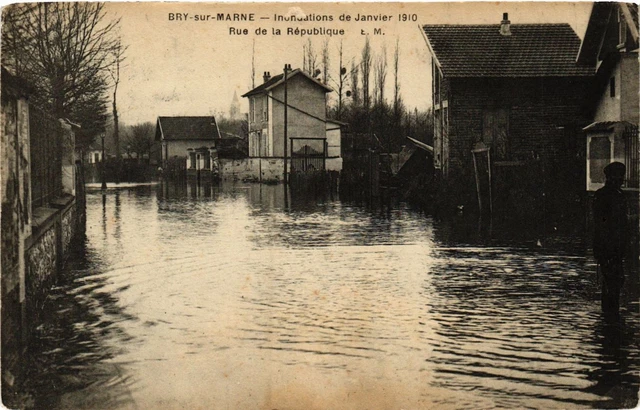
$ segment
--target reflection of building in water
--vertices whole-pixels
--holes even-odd
[[[172,199],[176,199],[180,200],[186,198],[201,198],[206,199],[211,198],[215,199],[217,191],[211,182],[203,181],[198,181],[197,179],[181,180],[168,180],[162,179],[157,188],[157,197],[159,200]]]
[[[340,153],[340,129],[342,124],[326,119],[326,94],[333,89],[299,69],[288,71],[286,83],[287,93],[287,139],[285,143],[284,100],[285,83],[284,73],[271,77],[269,73],[264,73],[264,83],[244,94],[249,100],[249,159],[236,171],[243,173],[242,177],[256,177],[262,179],[282,179],[285,150],[289,158],[293,152],[302,155],[306,152],[315,157],[320,156],[320,161],[313,164],[314,169],[323,169],[340,171],[342,167],[342,159]]]
[[[588,191],[595,191],[604,185],[603,167],[614,161],[623,162],[627,168],[625,187],[636,190],[640,187],[639,176],[639,157],[638,132],[639,110],[638,23],[638,8],[636,4],[628,3],[613,3],[597,2],[593,7],[577,61],[591,68],[596,75],[593,87],[594,95],[590,101],[593,122],[583,129],[587,135],[587,161],[586,174]]]

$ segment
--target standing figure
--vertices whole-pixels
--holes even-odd
[[[627,243],[627,209],[625,196],[621,189],[626,171],[625,165],[619,162],[614,162],[603,168],[606,180],[604,187],[596,191],[593,208],[594,220],[594,254],[602,274],[602,312],[608,316],[617,316],[619,312],[619,299],[622,286],[624,282],[623,260]]]

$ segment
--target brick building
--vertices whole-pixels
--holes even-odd
[[[532,192],[542,187],[545,178],[582,188],[581,175],[584,140],[580,130],[588,124],[585,103],[587,88],[594,72],[575,63],[581,41],[568,24],[511,24],[506,12],[500,25],[426,25],[422,28],[432,63],[432,101],[434,109],[434,165],[462,202],[475,202],[477,172],[484,178],[482,171],[475,171],[472,150],[488,152],[484,171],[491,176],[489,187],[508,196],[510,192],[523,191],[521,196],[535,199],[537,194]],[[493,201],[500,198],[494,194]]]

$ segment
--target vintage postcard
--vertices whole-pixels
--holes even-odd
[[[237,410],[538,408],[587,409],[637,407],[640,382],[638,243],[639,142],[638,137],[638,6],[633,3],[549,2],[204,3],[158,2],[13,3],[2,7],[2,126],[1,130],[2,232],[2,404],[11,409],[220,409]]]

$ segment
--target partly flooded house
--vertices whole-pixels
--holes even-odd
[[[578,64],[589,66],[595,74],[595,80],[592,86],[591,105],[591,123],[584,128],[587,142],[586,177],[586,190],[594,191],[602,187],[605,181],[603,167],[613,161],[619,161],[628,166],[624,189],[637,191],[640,186],[639,175],[640,147],[638,143],[639,99],[638,24],[638,5],[630,3],[603,3],[594,3],[583,41],[577,59]]]
[[[423,25],[422,30],[431,56],[432,84],[432,102],[434,110],[434,166],[459,204],[475,203],[482,196],[485,202],[500,201],[507,203],[517,197],[524,203],[538,200],[549,186],[562,184],[582,188],[581,172],[583,160],[579,158],[583,144],[582,129],[588,122],[584,105],[586,91],[594,71],[575,62],[581,41],[569,24],[512,24],[505,12],[501,24],[479,25]]]
[[[218,161],[217,144],[221,137],[215,118],[211,116],[177,116],[175,117],[158,117],[157,121],[155,141],[160,145],[161,164],[166,173],[170,172],[175,175],[184,173],[188,176],[197,177],[209,177],[218,172]]]
[[[284,73],[271,77],[268,72],[264,72],[263,83],[243,95],[249,99],[249,139],[248,144],[249,156],[245,172],[261,179],[282,179],[284,171],[284,158],[287,157],[289,171],[324,170],[341,170],[342,164],[340,153],[340,124],[327,119],[327,109],[326,94],[332,91],[331,88],[299,69],[289,69],[285,86]],[[285,123],[285,87],[286,93],[287,118]]]

